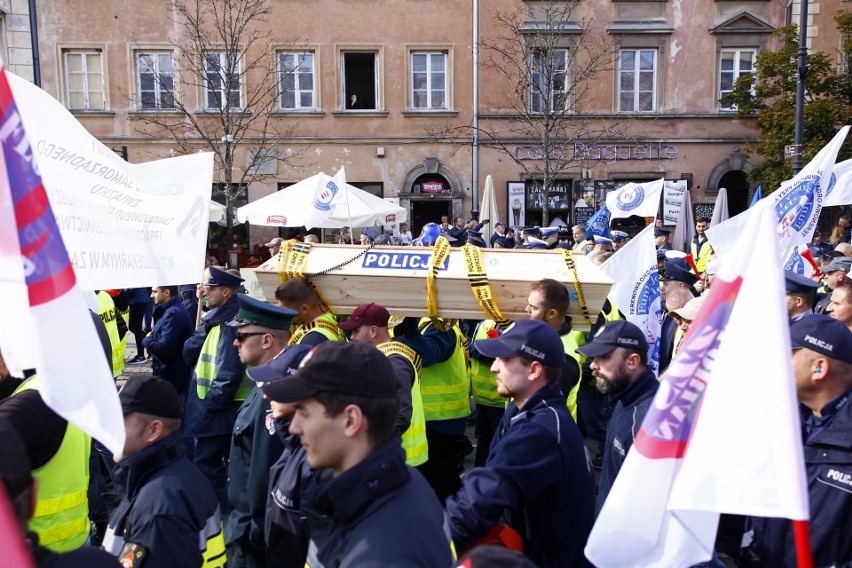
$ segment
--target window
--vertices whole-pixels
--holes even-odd
[[[374,52],[342,52],[344,85],[342,84],[344,100],[343,108],[347,110],[379,109],[377,63],[378,54]]]
[[[280,98],[279,109],[286,110],[315,109],[314,54],[309,52],[301,53],[280,53],[278,58],[279,70]]]
[[[225,104],[230,108],[241,109],[240,70],[240,63],[235,53],[219,52],[211,52],[204,55],[205,63],[205,109],[223,109]],[[236,60],[229,61],[229,55]]]
[[[439,52],[413,52],[411,56],[411,81],[412,91],[411,100],[413,109],[421,109],[434,110],[447,108],[447,54]]]
[[[535,113],[555,112],[567,110],[568,100],[567,94],[568,90],[567,78],[568,64],[568,51],[563,49],[554,49],[552,50],[536,50],[533,55],[532,67],[530,71],[531,87],[530,99],[531,103],[530,110]]]
[[[735,83],[737,79],[754,71],[754,63],[756,55],[756,51],[752,49],[723,49],[720,54],[720,86],[719,97],[720,99],[732,91]],[[720,103],[721,110],[736,110],[736,105],[725,105]]]
[[[650,49],[643,49],[639,50],[621,50],[619,60],[619,112],[651,112],[655,111],[656,89],[656,73],[657,51]]]
[[[159,52],[141,52],[137,54],[137,67],[138,77],[137,85],[140,110],[175,110],[174,87],[174,77],[172,53],[168,51]]]
[[[64,59],[66,95],[66,104],[70,110],[105,110],[105,98],[102,54],[100,50],[66,50],[64,54]]]

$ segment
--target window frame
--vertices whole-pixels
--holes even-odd
[[[569,48],[557,46],[549,49],[541,48],[536,48],[531,51],[531,58],[528,71],[530,79],[530,85],[528,110],[532,114],[564,113],[571,110],[571,103],[569,95],[571,80],[571,61]],[[548,83],[543,93],[536,87],[545,73],[535,71],[535,62],[548,53],[552,56],[561,51],[563,67],[554,74],[558,76],[560,72],[562,76],[563,86],[562,90],[556,90],[552,85],[556,77],[544,78]],[[556,98],[561,93],[564,103],[563,108],[556,108]],[[544,97],[546,93],[548,99],[546,109],[544,107]],[[537,101],[540,108],[537,108]],[[539,76],[539,81],[535,78]]]
[[[717,67],[717,85],[716,100],[719,110],[725,112],[736,112],[736,105],[726,106],[720,101],[725,94],[732,92],[734,85],[739,78],[749,73],[754,73],[758,48],[754,47],[722,47],[718,50]],[[726,52],[735,54],[733,60],[736,68],[730,71],[733,75],[731,83],[731,89],[726,91],[722,90],[723,74],[725,72],[722,68],[723,57]],[[740,60],[739,53],[749,52],[752,54],[751,65],[751,70],[744,72],[738,69]],[[754,92],[754,85],[752,85],[752,92]]]
[[[409,108],[414,111],[449,111],[450,81],[450,56],[448,50],[438,49],[410,49],[409,54]],[[426,71],[416,71],[414,58],[418,56],[426,56]],[[415,75],[426,73],[426,89],[416,89]],[[432,62],[433,56],[441,56],[443,60],[443,71],[433,71]],[[415,106],[417,92],[426,92],[426,106]],[[437,74],[443,74],[444,83],[442,88],[433,87],[433,80]],[[443,106],[435,106],[433,99],[433,93],[443,93]]]
[[[659,48],[653,47],[629,47],[618,50],[618,62],[616,70],[617,76],[617,107],[619,113],[642,114],[656,113],[658,106],[659,63],[660,59]],[[651,109],[645,110],[636,108],[640,105],[640,95],[649,91],[639,89],[641,68],[641,52],[649,52],[653,54],[653,65],[652,74],[653,84],[651,90]],[[630,90],[634,93],[632,108],[626,109],[622,107],[622,96],[625,92],[622,82],[622,77],[625,71],[622,67],[623,63],[623,54],[628,52],[634,53],[634,67],[633,71],[634,88]]]
[[[339,75],[338,93],[340,98],[337,108],[341,113],[385,113],[383,89],[384,85],[383,69],[384,45],[354,45],[346,44],[337,46],[336,50]],[[347,55],[370,54],[373,58],[373,91],[374,103],[372,108],[349,108],[349,95],[352,85],[347,85],[347,74],[346,61]]]
[[[317,65],[317,53],[313,50],[302,50],[298,51],[277,51],[276,56],[276,67],[278,86],[278,110],[282,112],[301,112],[318,110]],[[309,54],[311,58],[310,68],[311,82],[311,89],[300,88],[299,80],[305,73],[297,71],[301,68],[301,58]],[[285,90],[282,84],[288,73],[294,77],[296,88],[292,91],[294,95],[294,107],[284,107],[284,98]],[[293,71],[285,71],[283,58],[287,56],[298,57],[299,61]],[[302,95],[310,90],[311,106],[306,106],[299,104]]]
[[[61,49],[62,61],[62,75],[64,83],[64,92],[66,108],[72,111],[89,112],[102,112],[108,109],[107,92],[107,81],[104,49],[100,47],[65,47]],[[69,68],[69,56],[81,56],[81,67],[82,89],[72,91],[83,95],[83,107],[76,107],[72,106],[71,72]],[[88,56],[96,55],[100,64],[100,69],[94,73],[100,73],[101,83],[100,93],[102,101],[102,108],[91,108],[91,95],[99,91],[89,88],[89,77],[92,73],[88,71]]]
[[[175,54],[173,50],[167,49],[155,49],[139,49],[134,52],[134,59],[136,66],[136,74],[137,112],[169,112],[176,111],[178,107],[175,86]],[[142,60],[143,56],[155,56],[156,66],[152,70],[157,78],[154,82],[154,90],[144,92],[153,92],[155,104],[153,108],[145,108],[142,81]],[[171,90],[163,86],[160,77],[166,73],[160,71],[160,56],[168,56],[171,64],[171,69],[169,73],[171,80]],[[163,106],[162,101],[163,95],[171,95],[172,106]]]
[[[221,111],[227,108],[231,110],[243,110],[243,101],[244,95],[242,91],[243,85],[241,73],[242,61],[242,56],[238,54],[233,75],[236,80],[237,84],[236,90],[230,89],[227,99],[227,103],[231,102],[231,93],[236,92],[239,98],[237,105],[225,104],[224,95],[226,94],[224,90],[227,83],[225,72],[227,72],[227,62],[226,57],[229,51],[225,50],[210,49],[202,54],[202,68],[204,71],[204,77],[202,83],[202,89],[203,93],[202,100],[204,110],[209,111]],[[221,85],[217,90],[220,100],[220,105],[211,104],[210,95],[214,92],[211,88],[210,81],[211,70],[208,69],[208,58],[212,55],[217,55],[219,60],[218,65],[218,74]]]

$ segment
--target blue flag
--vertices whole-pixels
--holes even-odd
[[[587,238],[593,235],[604,236],[602,237],[611,238],[609,224],[610,226],[611,212],[605,204],[586,222],[586,234]]]
[[[757,189],[749,206],[749,208],[750,208],[756,205],[762,198],[762,187],[760,184]]]

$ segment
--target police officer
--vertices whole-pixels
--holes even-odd
[[[252,384],[234,346],[236,329],[225,324],[231,321],[238,312],[237,294],[242,278],[219,267],[211,266],[209,279],[204,283],[202,292],[207,296],[207,305],[211,308],[194,334],[185,344],[183,353],[184,361],[194,368],[187,395],[184,418],[185,435],[195,439],[194,463],[213,484],[224,510],[229,509],[225,490],[227,474],[226,465],[235,418],[240,405],[252,388]]]
[[[124,493],[118,506],[112,512],[102,547],[128,566],[225,566],[225,548],[217,497],[209,481],[184,456],[185,445],[179,433],[181,408],[178,392],[170,383],[146,373],[130,378],[119,393],[125,422],[126,440],[122,454],[114,457],[118,465],[114,473],[116,484],[123,488]]]
[[[852,566],[852,445],[852,332],[839,321],[824,315],[815,315],[795,321],[791,326],[792,359],[798,399],[801,404],[803,426],[804,456],[809,497],[810,531],[814,566]],[[751,518],[747,523],[746,542],[751,541],[743,555],[745,563],[740,565],[793,567],[798,566],[791,521],[777,518]]]
[[[818,287],[817,283],[811,279],[789,270],[785,270],[785,277],[786,299],[790,323],[813,315],[814,296]]]
[[[303,278],[292,278],[279,285],[275,292],[275,298],[279,305],[298,313],[293,318],[293,323],[297,326],[288,344],[301,344],[314,346],[326,341],[346,341],[345,335],[338,327],[338,321],[335,315],[322,307],[318,294],[307,280]]]
[[[231,510],[225,526],[226,540],[229,552],[229,567],[261,567],[265,565],[265,551],[263,535],[269,470],[283,452],[283,446],[275,430],[271,409],[260,388],[254,386],[238,411],[232,435],[228,466],[228,494]],[[284,350],[290,337],[290,322],[296,312],[261,301],[244,294],[238,294],[239,312],[228,325],[236,329],[234,344],[241,362],[249,368],[267,364]]]

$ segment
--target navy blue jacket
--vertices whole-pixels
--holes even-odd
[[[124,545],[132,543],[144,547],[146,555],[144,565],[163,567],[185,567],[202,566],[202,557],[199,539],[209,520],[218,522],[218,499],[210,483],[198,469],[184,457],[185,444],[182,435],[174,433],[119,463],[114,472],[115,483],[126,491],[120,503],[112,512],[103,548],[117,555]]]
[[[186,398],[184,418],[184,429],[186,436],[198,438],[231,435],[237,412],[242,402],[233,400],[237,390],[242,382],[245,369],[233,344],[236,328],[224,324],[232,320],[240,307],[235,295],[221,306],[210,311],[202,321],[201,325],[184,345],[183,360],[193,369]],[[194,368],[210,329],[217,325],[222,327],[217,350],[217,375],[204,399],[197,396]]]
[[[594,521],[594,481],[590,464],[579,429],[565,406],[565,399],[556,384],[550,384],[539,390],[519,411],[514,403],[510,403],[494,436],[485,466],[474,468],[464,478],[463,487],[456,496],[447,498],[445,517],[459,554],[488,533],[489,529],[499,524],[508,524],[524,538],[526,555],[541,568],[590,566],[583,551]]]
[[[235,421],[228,465],[228,498],[232,509],[225,525],[226,543],[230,545],[248,535],[248,544],[253,550],[254,557],[264,558],[264,518],[266,507],[269,469],[278,459],[284,448],[276,432],[269,401],[264,399],[262,389],[254,387],[240,408]]]
[[[617,402],[606,432],[606,439],[603,455],[603,463],[598,492],[598,504],[602,506],[617,476],[636,435],[648,410],[659,385],[659,381],[649,368],[623,391],[610,395]]]
[[[178,298],[172,298],[164,304],[156,306],[153,313],[155,323],[151,335],[143,338],[142,345],[153,357],[152,368],[153,374],[171,383],[181,395],[186,392],[190,369],[183,359],[183,350],[185,342],[193,335],[193,322]]]
[[[815,566],[852,567],[852,391],[848,391],[832,403],[837,404],[836,414],[823,428],[805,437],[804,456],[809,495],[810,521],[810,534]],[[793,568],[797,566],[792,524],[789,520],[774,518],[750,518],[746,526],[754,530],[753,540],[746,556],[761,559],[747,564],[755,566],[788,567]],[[802,406],[803,417],[807,417],[812,411]]]
[[[308,552],[309,538],[304,509],[311,500],[315,491],[315,471],[307,464],[306,453],[297,436],[288,433],[289,421],[276,421],[276,427],[280,438],[284,446],[284,450],[277,462],[269,470],[269,483],[264,532],[267,557],[267,568],[304,568]]]
[[[434,492],[419,472],[405,464],[405,455],[399,437],[393,437],[352,468],[333,478],[330,470],[324,470],[317,480],[316,494],[307,508],[311,545],[308,562],[311,567],[358,568],[368,566],[397,566],[409,568],[428,568],[451,566],[453,561],[448,540],[443,530],[441,506]]]

